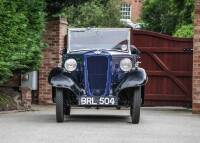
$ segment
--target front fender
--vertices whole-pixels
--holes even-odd
[[[54,87],[65,88],[69,90],[76,95],[79,95],[81,91],[81,89],[79,87],[69,75],[66,75],[62,69],[57,67],[58,68],[54,68],[50,73],[48,78],[49,84],[50,84]]]
[[[129,88],[141,86],[144,86],[146,84],[147,80],[147,75],[144,69],[142,68],[138,68],[128,73],[127,74],[121,82],[120,82],[115,91],[118,93],[123,90]]]

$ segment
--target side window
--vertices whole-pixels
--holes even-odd
[[[121,19],[131,19],[131,5],[127,3],[122,3],[121,8]]]

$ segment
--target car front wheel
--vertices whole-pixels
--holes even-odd
[[[63,90],[60,88],[56,88],[56,118],[57,122],[63,122],[64,120],[64,103],[63,94]]]
[[[134,90],[132,99],[132,103],[130,109],[130,113],[133,125],[134,124],[138,124],[140,119],[140,109],[142,100],[141,99],[141,87],[136,87]]]

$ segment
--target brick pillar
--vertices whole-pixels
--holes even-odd
[[[31,109],[31,105],[32,99],[31,89],[30,89],[26,87],[21,87],[21,94],[22,100],[21,105],[26,109],[24,110],[28,110]]]
[[[193,108],[192,106],[193,113],[200,113],[200,0],[196,0],[195,9],[195,18],[194,22],[195,26],[194,35],[194,45],[193,62]]]
[[[49,46],[47,48],[43,49],[43,57],[40,69],[39,70],[39,104],[48,104],[52,103],[52,88],[48,83],[48,76],[50,71],[55,67],[57,67],[57,66],[61,59],[60,51],[63,49],[65,44],[64,41],[67,30],[67,21],[63,19],[59,18],[55,18],[50,20],[46,23],[46,29],[44,35],[44,39],[45,43]]]

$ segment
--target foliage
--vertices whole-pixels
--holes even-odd
[[[122,23],[120,21],[121,15],[120,10],[121,6],[120,2],[122,1],[116,0],[108,0],[106,5],[105,6],[103,10],[104,14],[104,16],[102,20],[102,26],[111,27],[123,27]]]
[[[102,0],[88,0],[88,1],[79,5],[76,4],[76,3],[69,6],[67,6],[58,14],[53,16],[58,16],[58,15],[66,18],[71,26],[76,27],[93,27],[91,26],[100,27],[120,27],[122,26],[120,22],[120,5],[119,0],[106,0],[108,1]]]
[[[94,0],[46,0],[47,6],[46,5],[46,10],[48,14],[48,17],[51,17],[56,14],[61,12],[64,9],[62,8],[73,6],[78,7],[78,6],[83,4],[87,2],[94,2]],[[101,5],[106,6],[106,5],[108,1],[109,0],[98,0],[98,1]],[[115,1],[113,0],[113,2],[118,1],[120,0],[115,0]]]
[[[43,47],[42,38],[41,38],[44,27],[44,18],[45,14],[44,12],[45,4],[43,0],[0,0],[0,22],[1,20],[0,27],[0,83],[1,83],[8,79],[14,71],[18,70],[22,71],[27,71],[37,69],[40,63],[41,55],[41,48]]]
[[[88,1],[92,1],[90,0],[46,0],[46,6],[47,4],[45,12],[46,11],[48,13],[48,17],[51,17],[56,14],[60,12],[61,12],[64,7],[68,7],[73,5],[76,6],[80,5]]]
[[[193,29],[194,28],[193,24],[190,24],[186,25],[182,25],[179,29],[178,28],[174,34],[175,37],[186,38],[192,38],[194,34]]]
[[[142,16],[142,20],[145,24],[146,25],[146,29],[171,35],[179,28],[183,25],[192,24],[193,19],[194,7],[194,0],[166,0],[147,0],[145,1],[144,2]]]

